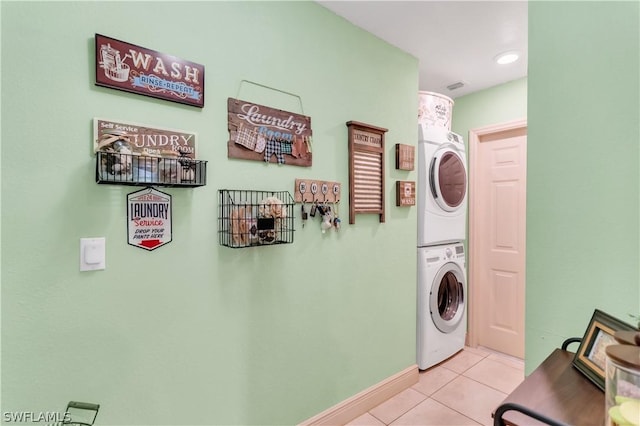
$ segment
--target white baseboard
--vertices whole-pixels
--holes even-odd
[[[364,414],[381,403],[418,382],[419,378],[419,371],[417,365],[412,365],[404,370],[374,385],[351,397],[320,413],[300,423],[299,426],[332,425],[330,426],[343,425]]]

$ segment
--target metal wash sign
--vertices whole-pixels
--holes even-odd
[[[101,35],[95,34],[96,74],[96,85],[135,93],[203,108],[204,106],[204,66],[169,55]]]
[[[169,243],[172,241],[172,208],[171,195],[162,192],[150,187],[127,195],[128,240],[128,244],[150,251]]]

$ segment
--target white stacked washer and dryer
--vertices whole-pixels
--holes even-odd
[[[417,362],[419,369],[423,370],[441,362],[463,349],[467,325],[466,292],[466,268],[464,242],[466,234],[467,194],[467,170],[466,153],[463,138],[452,132],[445,126],[422,122],[419,126],[418,159],[418,220],[417,347]]]

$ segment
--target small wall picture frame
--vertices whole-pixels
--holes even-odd
[[[413,171],[415,162],[415,147],[410,145],[400,144],[396,144],[395,146],[396,152],[395,150],[396,163],[395,167],[399,170]]]
[[[415,181],[396,181],[396,206],[401,207],[406,207],[415,206],[416,202],[416,186]]]
[[[637,331],[638,329],[602,311],[596,309],[593,314],[592,317],[573,360],[572,365],[588,378],[599,388],[604,391],[605,387],[605,360],[606,358],[605,349],[609,344],[616,343],[614,336],[617,331]]]

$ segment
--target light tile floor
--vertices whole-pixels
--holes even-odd
[[[347,426],[415,425],[426,426],[440,426],[493,425],[491,413],[524,379],[524,364],[522,360],[481,348],[466,348],[451,358],[427,370],[420,372],[418,383],[395,396],[350,422]]]

